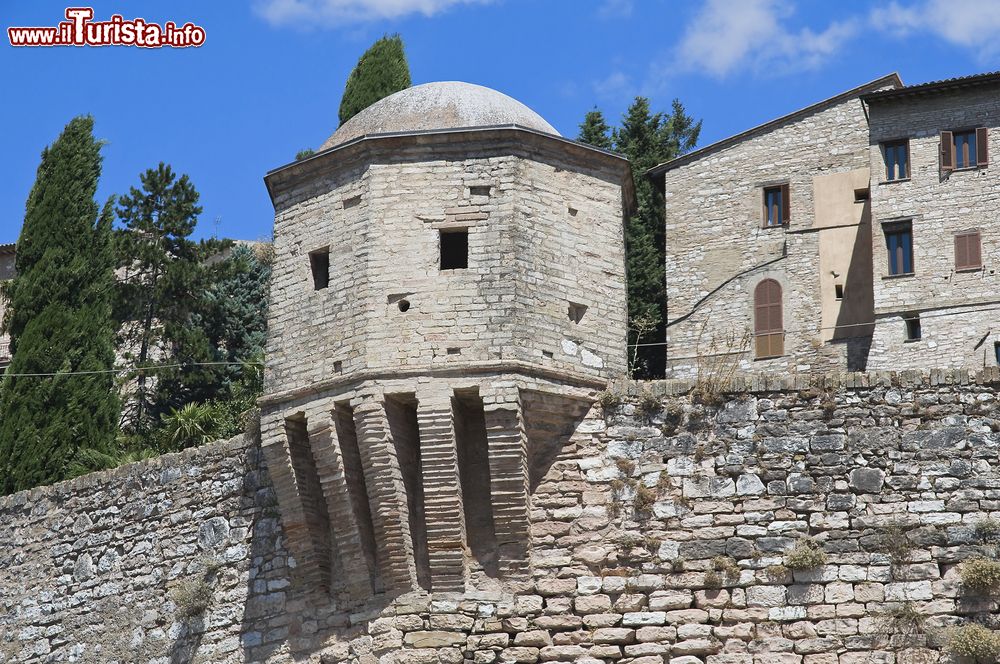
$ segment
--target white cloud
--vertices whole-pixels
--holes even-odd
[[[598,96],[602,98],[615,99],[620,99],[629,97],[633,86],[631,80],[628,75],[621,71],[617,70],[602,79],[596,80],[592,82],[593,89]]]
[[[971,48],[982,61],[1000,54],[1000,0],[923,0],[907,5],[894,1],[887,6],[874,9],[870,16],[871,23],[878,29],[903,37],[919,32],[930,33],[956,46]]]
[[[783,72],[814,68],[833,55],[856,33],[856,23],[852,20],[832,23],[819,32],[806,28],[796,30],[787,25],[787,20],[794,12],[794,7],[786,0],[707,0],[704,6],[687,27],[677,50],[678,63],[681,68],[691,71],[703,71],[721,78],[743,68],[756,71]]]
[[[598,15],[604,18],[627,18],[632,15],[634,4],[632,0],[604,0],[598,11]]]
[[[378,20],[393,19],[416,13],[431,16],[456,5],[471,4],[485,4],[493,0],[257,0],[254,8],[256,12],[272,25],[294,25],[304,27],[313,27],[318,25],[337,26]]]

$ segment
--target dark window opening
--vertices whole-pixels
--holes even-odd
[[[572,207],[568,207],[568,214],[573,217],[577,216],[578,212],[578,210],[577,209]]]
[[[789,185],[785,184],[780,186],[766,187],[763,190],[763,225],[766,227],[774,227],[783,226],[788,223],[790,218],[789,201]]]
[[[841,284],[835,284],[835,296],[837,300],[842,300],[844,297],[844,286]]]
[[[906,338],[907,341],[917,341],[921,339],[921,324],[919,314],[915,314],[904,318]]]
[[[337,373],[342,373],[343,368],[343,364],[342,361],[335,361],[334,364],[334,372]]]
[[[994,342],[994,349],[996,364],[1000,367],[1000,342]]]
[[[456,230],[440,230],[440,270],[464,269],[468,267],[468,229],[460,229]]]
[[[491,191],[491,187],[487,185],[488,186],[470,186],[470,196],[490,196]]]
[[[978,269],[982,267],[981,248],[981,238],[979,230],[972,230],[958,233],[954,235],[955,257],[955,270],[965,270]]]
[[[401,299],[397,304],[398,310],[401,312],[407,312],[411,306],[409,301],[405,299]]]
[[[913,252],[912,221],[907,221],[884,226],[884,230],[886,241],[888,264],[888,274],[892,276],[913,274]]]
[[[974,167],[978,165],[977,151],[976,130],[971,131],[953,132],[954,160],[955,169],[970,168]]]
[[[862,203],[867,202],[870,198],[870,192],[868,188],[854,190],[854,199],[856,203]]]
[[[784,354],[783,343],[784,337],[782,303],[782,290],[780,284],[772,279],[765,279],[758,284],[754,292],[754,318],[755,358],[760,359],[778,357]]]
[[[586,305],[570,302],[569,305],[568,315],[569,319],[575,323],[579,324],[582,320],[588,308]]]
[[[329,257],[329,246],[309,253],[310,266],[315,290],[320,290],[328,287],[330,278],[329,269],[330,262]]]
[[[457,355],[461,354],[461,349],[457,347],[450,347],[446,349],[446,354],[449,355]]]
[[[549,351],[542,351],[542,355],[547,358],[553,358],[554,356],[553,352]]]
[[[349,209],[355,207],[360,203],[361,199],[361,195],[357,195],[343,200],[343,205],[344,209]]]
[[[902,180],[910,177],[909,148],[909,144],[907,140],[889,142],[883,144],[883,152],[886,168],[886,181]]]

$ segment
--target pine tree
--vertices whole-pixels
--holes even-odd
[[[379,100],[394,93],[411,86],[411,77],[402,39],[397,35],[384,36],[378,40],[363,54],[350,74],[346,84],[339,111],[340,124],[344,123],[358,113]]]
[[[189,238],[197,223],[199,194],[186,174],[177,178],[170,166],[160,163],[156,169],[149,169],[140,175],[142,190],[132,187],[129,194],[119,198],[118,216],[125,228],[117,233],[118,266],[121,274],[117,288],[116,316],[119,321],[119,353],[131,371],[126,379],[134,382],[134,395],[127,397],[125,421],[127,428],[140,433],[148,429],[165,408],[156,403],[149,367],[175,356],[179,347],[188,349],[187,354],[206,360],[211,359],[203,335],[191,325],[193,306],[205,285],[200,246]],[[155,378],[162,381],[169,375],[159,370]],[[204,350],[200,355],[189,350],[200,345]]]
[[[661,376],[665,366],[665,349],[662,343],[665,339],[666,314],[664,204],[662,195],[645,174],[649,169],[688,151],[696,145],[702,124],[687,115],[681,101],[674,99],[670,113],[651,113],[648,98],[636,97],[623,118],[621,127],[611,131],[610,146],[602,143],[602,137],[609,134],[601,112],[596,109],[588,113],[581,127],[580,140],[599,147],[609,147],[630,159],[636,191],[637,211],[626,223],[626,256],[628,279],[629,344],[654,344],[638,348],[631,371],[638,377],[647,378]]]
[[[606,122],[602,112],[599,109],[595,108],[586,114],[584,122],[579,125],[580,132],[577,140],[602,149],[609,150],[613,147],[611,135],[611,128]]]
[[[0,491],[7,493],[71,477],[75,465],[90,452],[107,453],[113,449],[120,407],[114,389],[114,330],[111,300],[114,280],[111,232],[113,208],[110,200],[100,215],[94,198],[101,169],[100,143],[93,136],[93,118],[86,116],[73,119],[52,145],[43,151],[34,186],[30,192],[16,254],[17,275],[4,289],[10,303],[3,326],[10,335],[13,357],[0,391]],[[22,374],[55,374],[50,376],[30,376]]]

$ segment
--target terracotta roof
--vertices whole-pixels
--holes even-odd
[[[901,87],[896,89],[873,92],[861,95],[862,99],[867,102],[888,100],[911,96],[953,91],[959,89],[1000,83],[1000,71],[979,74],[940,80],[914,85]]]
[[[649,177],[656,177],[672,169],[691,162],[745,140],[768,132],[782,125],[809,115],[822,109],[854,97],[861,97],[865,92],[891,85],[897,88],[902,86],[902,82],[897,73],[894,72],[829,98],[734,135],[688,153],[669,161],[656,166],[645,173]]]

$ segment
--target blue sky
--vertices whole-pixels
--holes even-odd
[[[269,170],[292,160],[299,149],[319,146],[337,126],[337,111],[345,79],[360,54],[381,34],[398,32],[404,37],[414,83],[458,79],[493,87],[531,106],[565,135],[575,136],[584,112],[597,105],[615,122],[637,93],[651,98],[654,109],[668,110],[671,99],[679,97],[693,116],[704,119],[703,145],[893,71],[911,83],[1000,69],[1000,0],[899,0],[895,2],[756,0],[356,0],[94,1],[96,21],[117,13],[158,23],[191,21],[206,28],[207,42],[198,49],[76,48],[14,48],[0,39],[0,126],[5,127],[0,164],[0,243],[16,241],[40,152],[74,115],[93,114],[98,137],[107,141],[99,197],[127,191],[142,170],[164,161],[190,176],[201,193],[204,210],[197,235],[253,239],[269,236],[274,213],[261,178]],[[66,5],[46,0],[0,0],[3,27],[29,25],[51,26],[62,20]]]

